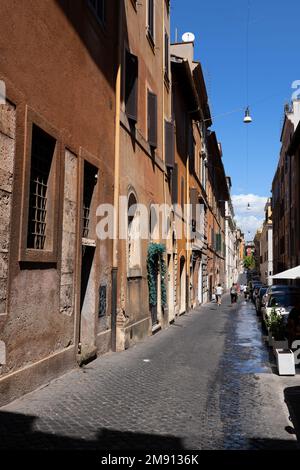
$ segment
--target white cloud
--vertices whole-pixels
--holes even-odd
[[[267,201],[267,197],[258,196],[253,194],[241,194],[239,195],[233,195],[232,200],[235,212],[235,217],[237,224],[241,229],[244,232],[246,240],[252,240],[254,236],[257,229],[262,226],[264,218],[264,208]],[[248,208],[248,204],[250,204],[250,211]]]

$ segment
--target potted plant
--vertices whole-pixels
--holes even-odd
[[[283,316],[277,312],[276,308],[273,308],[270,315],[268,319],[268,323],[269,333],[272,337],[272,343],[271,345],[275,354],[276,349],[288,349],[288,341],[286,337],[286,329]]]

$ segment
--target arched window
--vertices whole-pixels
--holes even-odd
[[[137,200],[135,194],[131,192],[128,199],[128,270],[136,269],[141,267],[141,236],[140,213],[137,204]]]

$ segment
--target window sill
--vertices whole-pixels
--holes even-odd
[[[47,263],[56,264],[57,262],[57,255],[58,254],[53,251],[40,250],[32,249],[26,249],[20,253],[19,262],[22,263]]]
[[[142,272],[141,268],[130,268],[128,271],[127,279],[136,278],[142,278]]]

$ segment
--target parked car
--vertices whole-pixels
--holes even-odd
[[[269,297],[274,293],[277,292],[292,292],[299,293],[300,295],[300,288],[299,286],[287,285],[275,285],[277,284],[269,286],[264,296],[264,301],[266,305],[268,302]]]
[[[255,305],[257,314],[260,315],[261,313],[261,309],[263,305],[264,307],[264,294],[265,294],[267,290],[267,286],[262,286],[259,290],[257,297],[256,295]]]
[[[254,301],[254,292],[256,288],[259,288],[263,286],[262,282],[258,281],[250,281],[249,284],[249,291],[251,300]]]
[[[254,284],[254,287],[252,295],[252,299],[254,304],[256,303],[256,299],[259,293],[259,291],[263,285],[262,283],[258,284]]]
[[[271,313],[272,309],[275,308],[277,313],[283,316],[286,323],[288,318],[289,314],[293,307],[300,304],[300,292],[292,291],[284,290],[286,291],[278,291],[274,292],[267,298],[267,302],[261,309],[264,324],[266,324],[266,320]]]

